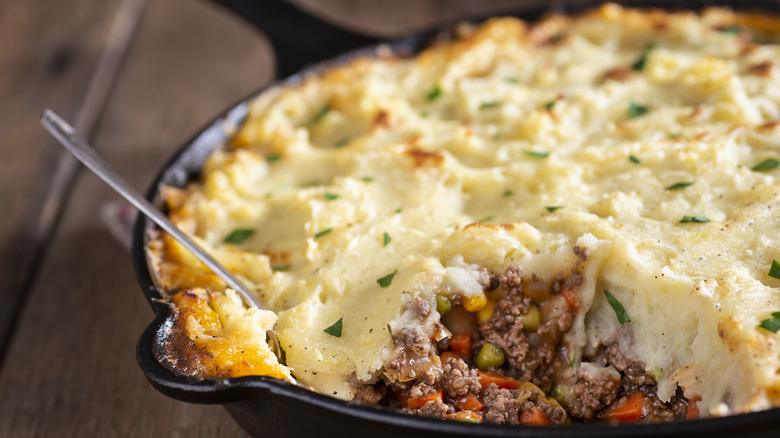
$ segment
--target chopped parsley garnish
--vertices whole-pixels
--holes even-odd
[[[536,151],[530,150],[524,150],[523,152],[528,156],[530,157],[544,159],[542,158],[546,158],[549,156],[549,152]]]
[[[369,183],[374,181],[374,178],[370,176],[364,176],[362,179],[362,181]]]
[[[281,159],[281,155],[280,154],[272,153],[267,155],[266,156],[266,161],[270,163],[271,162],[275,162],[280,160]]]
[[[632,163],[637,164],[641,164],[642,162],[640,159],[633,155],[630,155],[629,157],[629,161]]]
[[[224,243],[241,244],[256,231],[253,229],[234,229],[223,241]]]
[[[701,215],[698,215],[694,216],[683,216],[679,223],[706,223],[711,221],[706,217]]]
[[[517,84],[519,82],[517,78],[512,77],[508,77],[504,79],[505,82],[513,84]]]
[[[635,63],[633,63],[631,67],[633,71],[643,71],[647,62],[650,53],[654,48],[654,43],[650,43],[646,45],[642,53]]]
[[[288,264],[279,266],[275,267],[272,267],[272,270],[275,271],[280,272],[288,270],[290,268],[291,264]]]
[[[771,277],[776,279],[780,279],[780,262],[773,260],[768,274]]]
[[[759,327],[765,329],[774,333],[777,333],[780,328],[780,312],[774,312],[770,315],[773,317],[760,321]]]
[[[504,197],[508,197],[514,195],[514,192],[510,190],[505,190],[502,195]]]
[[[603,292],[604,292],[607,300],[614,311],[617,317],[618,321],[622,324],[626,323],[631,321],[623,306],[606,288]]]
[[[669,186],[664,189],[667,190],[672,191],[676,190],[680,190],[688,187],[694,184],[693,180],[690,182],[679,182]]]
[[[550,110],[555,106],[556,102],[556,100],[552,100],[547,102],[544,104],[545,109],[549,111]]]
[[[668,133],[668,138],[673,140],[678,139],[682,136],[681,135],[680,133],[670,133],[669,135]]]
[[[326,333],[337,338],[342,336],[342,327],[343,317],[342,317],[335,323],[329,327],[323,330]]]
[[[490,101],[488,102],[484,102],[480,104],[479,109],[487,109],[495,107],[500,105],[500,102],[498,101]]]
[[[383,237],[383,247],[386,247],[391,241],[392,240],[390,235],[386,232],[384,232]]]
[[[339,148],[343,147],[348,144],[350,140],[349,138],[346,138],[341,140],[337,143],[336,143],[334,147]]]
[[[442,92],[441,88],[437,85],[429,91],[426,95],[426,99],[429,101],[433,101],[440,97],[442,93]]]
[[[430,114],[428,111],[423,111],[420,113],[420,117],[424,118],[428,118]]]
[[[397,270],[381,278],[377,279],[377,283],[378,283],[380,287],[384,288],[389,286],[392,283],[393,279],[397,272]]]
[[[329,201],[338,199],[340,196],[341,195],[326,192],[324,195],[324,198]]]
[[[738,34],[741,32],[741,28],[739,25],[735,24],[719,29],[723,33],[734,34]]]
[[[333,229],[332,228],[328,228],[321,231],[320,231],[314,235],[315,238],[319,238],[323,236],[328,234],[328,233],[332,232]]]
[[[397,208],[394,212],[394,213],[399,214],[402,212],[402,207]]]
[[[545,208],[548,212],[552,213],[553,212],[564,207],[564,206],[560,205],[562,206],[546,206]]]
[[[769,158],[754,166],[751,170],[756,171],[765,171],[774,169],[780,166],[780,161],[772,158]]]
[[[490,221],[494,218],[494,215],[489,215],[479,219],[477,222],[482,223]]]
[[[632,119],[640,117],[648,113],[649,109],[647,106],[640,105],[632,101],[629,106],[627,110],[627,116]]]
[[[312,124],[316,124],[317,123],[325,117],[331,110],[331,108],[326,106],[319,110],[313,117],[310,123]]]

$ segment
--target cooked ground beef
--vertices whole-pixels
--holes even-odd
[[[549,319],[535,331],[524,330],[520,317],[528,312],[531,301],[523,292],[524,273],[518,266],[512,265],[506,269],[505,274],[499,277],[500,286],[506,291],[507,295],[497,301],[491,319],[480,325],[479,330],[484,342],[489,342],[501,348],[506,354],[507,368],[522,381],[529,381],[537,385],[545,391],[551,391],[555,370],[566,363],[559,358],[558,349],[563,334],[571,328],[573,313],[564,300],[558,299],[556,305],[549,306]]]
[[[454,399],[468,395],[478,395],[482,388],[480,382],[478,375],[477,370],[469,367],[461,358],[448,358],[443,365],[443,370],[442,385],[447,396]]]
[[[417,327],[405,328],[393,334],[396,357],[385,366],[389,370],[396,370],[396,380],[356,387],[356,400],[398,407],[405,412],[438,418],[456,418],[465,412],[470,420],[482,415],[482,421],[500,424],[519,424],[524,412],[538,409],[553,423],[561,424],[570,417],[579,423],[608,419],[618,404],[636,399],[641,390],[642,415],[640,421],[662,421],[686,417],[688,403],[680,390],[668,404],[658,400],[656,380],[645,371],[643,364],[627,357],[615,344],[601,348],[595,357],[589,357],[577,367],[569,363],[562,345],[563,337],[572,327],[577,306],[575,291],[582,285],[580,266],[590,256],[587,249],[574,247],[578,260],[568,276],[560,275],[547,285],[534,275],[529,280],[517,265],[509,266],[501,276],[483,271],[478,281],[495,301],[490,318],[476,327],[476,313],[468,313],[461,307],[453,308],[453,327],[470,334],[474,356],[464,351],[454,349],[439,362],[435,360],[426,368],[420,368],[419,362],[429,360],[440,350],[449,351],[450,343],[445,340],[437,344],[431,335]],[[481,374],[471,362],[484,343],[492,343],[504,352],[504,365],[490,367],[487,374]],[[408,306],[419,320],[436,317],[435,324],[446,333],[428,301],[417,297]],[[565,410],[550,396],[554,392],[565,405]],[[456,295],[452,302],[458,307],[460,300]],[[502,384],[490,383],[482,386],[483,379]],[[524,328],[524,319],[534,325]],[[553,391],[554,383],[562,388]],[[528,314],[531,309],[539,316]]]
[[[510,390],[498,388],[496,384],[490,384],[484,390],[482,395],[483,403],[485,407],[483,414],[483,421],[499,424],[519,424],[518,414],[520,409],[516,399]]]
[[[621,387],[620,375],[615,376],[614,367],[612,372],[588,373],[578,372],[578,381],[571,388],[567,397],[567,410],[570,416],[574,419],[585,421],[590,421],[596,419],[596,414],[616,401]]]

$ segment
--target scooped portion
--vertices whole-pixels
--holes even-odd
[[[508,424],[559,424],[567,422],[661,421],[732,414],[780,406],[780,214],[780,88],[778,18],[711,9],[698,14],[626,9],[610,4],[577,17],[553,16],[535,24],[504,17],[468,28],[409,59],[397,58],[380,49],[376,56],[357,59],[296,84],[270,88],[252,102],[249,116],[230,141],[207,158],[199,178],[185,187],[161,189],[172,219],[242,280],[271,311],[247,310],[219,280],[163,232],[149,239],[151,265],[174,311],[162,361],[181,373],[202,378],[261,374],[294,378],[322,394],[440,418]],[[276,362],[264,340],[271,326],[285,352],[285,363]]]

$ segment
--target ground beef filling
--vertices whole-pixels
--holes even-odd
[[[569,275],[560,275],[547,285],[535,276],[528,277],[517,265],[509,266],[503,274],[489,274],[483,283],[488,303],[478,310],[466,311],[458,299],[440,320],[452,333],[451,337],[438,343],[414,330],[405,330],[393,335],[399,354],[389,363],[390,369],[403,370],[410,368],[405,363],[411,355],[429,360],[431,364],[424,372],[397,373],[407,378],[361,385],[356,388],[355,400],[394,407],[409,413],[443,419],[515,425],[519,424],[538,425],[601,421],[612,422],[635,421],[646,422],[665,421],[690,417],[689,404],[680,391],[667,403],[657,398],[657,383],[639,362],[627,358],[616,345],[605,346],[593,357],[571,364],[562,346],[563,336],[571,329],[577,308],[573,293],[582,283],[578,267],[589,256],[586,249],[574,248],[579,261]],[[427,302],[417,298],[412,305],[422,320],[432,313]]]

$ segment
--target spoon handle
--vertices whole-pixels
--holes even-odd
[[[45,109],[41,117],[41,123],[68,151],[124,198],[173,237],[209,268],[212,272],[218,276],[231,288],[238,292],[247,306],[265,309],[244,287],[236,277],[212,257],[187,235],[180,230],[150,202],[139,194],[111,169],[88,143],[76,133],[75,129],[51,110]]]

